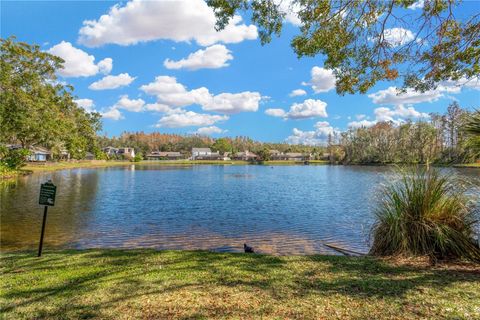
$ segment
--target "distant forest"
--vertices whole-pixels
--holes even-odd
[[[440,163],[445,164],[474,162],[479,156],[478,151],[474,147],[476,136],[470,136],[462,129],[474,113],[461,108],[455,101],[449,107],[445,114],[431,113],[428,121],[413,122],[409,121],[399,124],[391,122],[379,122],[370,127],[352,128],[344,132],[329,136],[324,146],[293,145],[286,143],[269,143],[256,141],[248,137],[226,137],[215,139],[207,136],[166,134],[157,132],[150,133],[138,132],[124,132],[118,137],[111,138],[104,136],[98,137],[98,142],[101,147],[111,146],[116,147],[126,146],[135,148],[137,152],[145,155],[153,151],[179,151],[189,156],[192,147],[211,147],[214,151],[227,152],[235,152],[247,150],[261,154],[266,149],[273,149],[283,152],[298,152],[312,154],[315,159],[326,158],[336,163],[355,164],[423,163]]]

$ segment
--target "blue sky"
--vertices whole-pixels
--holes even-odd
[[[87,1],[83,2],[63,1],[1,1],[1,38],[15,35],[18,40],[41,45],[42,49],[58,55],[68,61],[58,78],[74,86],[79,105],[103,113],[103,131],[110,136],[119,134],[123,131],[157,131],[171,133],[200,133],[215,136],[248,136],[261,141],[317,144],[324,142],[329,133],[345,130],[350,126],[369,125],[382,120],[403,121],[407,119],[425,119],[429,112],[443,112],[454,99],[467,108],[479,107],[480,101],[480,86],[478,82],[457,86],[449,86],[424,94],[410,93],[397,97],[394,87],[402,83],[379,83],[366,94],[338,96],[333,86],[335,76],[323,68],[323,56],[297,59],[290,46],[290,40],[299,30],[294,16],[289,16],[281,37],[264,46],[260,44],[255,27],[241,18],[220,34],[213,30],[213,16],[202,0],[185,1],[113,2]],[[478,10],[478,2],[465,2],[459,10],[459,16]],[[391,26],[393,40],[397,31],[408,32]]]

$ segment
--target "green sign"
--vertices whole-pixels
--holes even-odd
[[[39,204],[42,205],[50,206],[54,206],[55,200],[56,190],[56,186],[50,181],[47,182],[41,185],[39,201]]]

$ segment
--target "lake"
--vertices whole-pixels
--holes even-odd
[[[63,248],[144,248],[167,249],[203,249],[217,251],[243,251],[243,243],[251,244],[258,252],[282,255],[292,254],[337,253],[324,244],[331,244],[363,253],[369,252],[368,232],[372,223],[372,213],[379,186],[388,176],[390,168],[358,166],[262,166],[258,165],[224,166],[203,165],[189,166],[164,166],[157,164],[134,164],[129,166],[92,169],[77,169],[35,174],[20,178],[14,183],[2,185],[0,192],[1,251],[37,249],[44,207],[38,205],[39,185],[50,178],[57,186],[56,206],[49,208],[44,249]],[[478,169],[449,169],[445,172],[475,179],[480,177]]]

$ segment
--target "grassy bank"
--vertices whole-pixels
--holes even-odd
[[[6,319],[72,319],[87,318],[122,319],[219,318],[252,319],[303,318],[314,319],[411,319],[420,318],[451,319],[480,319],[480,269],[473,266],[432,268],[421,265],[400,265],[371,258],[358,258],[334,256],[307,256],[287,257],[194,251],[109,250],[45,252],[40,260],[32,253],[1,254],[1,311]]]
[[[62,162],[33,163],[29,163],[24,167],[22,168],[23,172],[35,172],[52,171],[79,168],[95,168],[119,166],[123,166],[135,164],[173,165],[246,165],[251,164],[246,161],[230,160],[232,161],[214,160],[197,160],[193,161],[187,160],[169,160],[147,161],[136,162],[122,161],[99,161],[93,160],[95,161]],[[264,165],[290,165],[303,164],[303,162],[295,161],[265,161]],[[314,161],[310,161],[311,164],[328,164],[327,161],[316,160]]]

